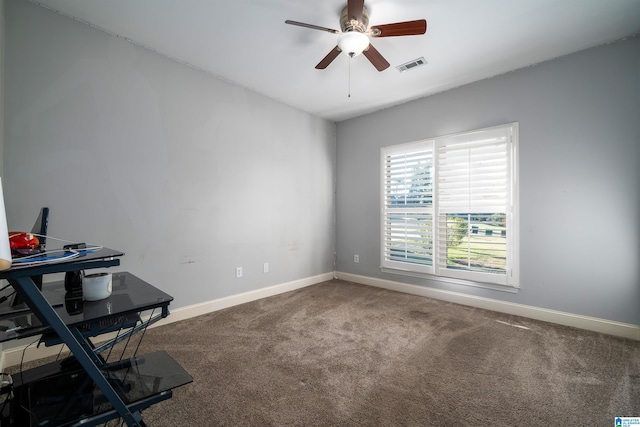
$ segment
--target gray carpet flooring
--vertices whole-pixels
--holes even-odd
[[[138,354],[164,349],[193,376],[194,382],[174,390],[173,398],[146,409],[142,416],[149,427],[206,426],[613,426],[616,416],[640,416],[640,342],[341,281],[335,280],[148,330]]]
[[[142,352],[165,349],[195,378],[193,383],[175,390],[174,397],[143,412],[148,426],[549,426],[612,426],[616,416],[640,416],[640,342],[336,280],[149,330],[143,342]]]

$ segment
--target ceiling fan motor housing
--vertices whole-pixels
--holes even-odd
[[[340,20],[340,24],[342,32],[344,33],[352,31],[357,31],[362,33],[366,32],[369,20],[368,15],[368,11],[365,6],[363,8],[360,21],[353,17],[348,17],[348,7],[345,7],[341,13]]]

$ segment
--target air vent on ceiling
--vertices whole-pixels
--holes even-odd
[[[413,69],[417,67],[422,66],[427,64],[427,61],[423,58],[425,57],[421,57],[419,58],[414,60],[403,64],[396,67],[400,72],[404,72]]]

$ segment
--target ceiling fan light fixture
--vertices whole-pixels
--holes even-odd
[[[354,57],[361,54],[369,45],[369,40],[368,36],[360,32],[356,31],[351,31],[343,34],[339,36],[338,41],[338,45],[341,51],[346,53],[349,57]]]

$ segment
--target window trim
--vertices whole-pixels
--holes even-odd
[[[380,268],[382,272],[429,279],[433,281],[486,288],[516,293],[520,287],[519,274],[519,180],[518,139],[519,129],[517,121],[506,124],[436,137],[422,140],[382,147],[380,158],[380,203],[381,207],[380,218]],[[435,229],[439,216],[438,205],[438,147],[447,141],[453,141],[465,135],[483,132],[494,132],[503,129],[507,135],[508,174],[507,179],[507,219],[508,223],[507,244],[507,262],[505,275],[499,274],[463,271],[441,268],[437,265],[437,233]],[[427,266],[401,262],[385,259],[386,241],[385,206],[386,162],[388,157],[396,154],[407,153],[414,149],[431,150],[433,157],[433,203],[431,209],[433,216],[432,236],[433,240],[433,265]]]

